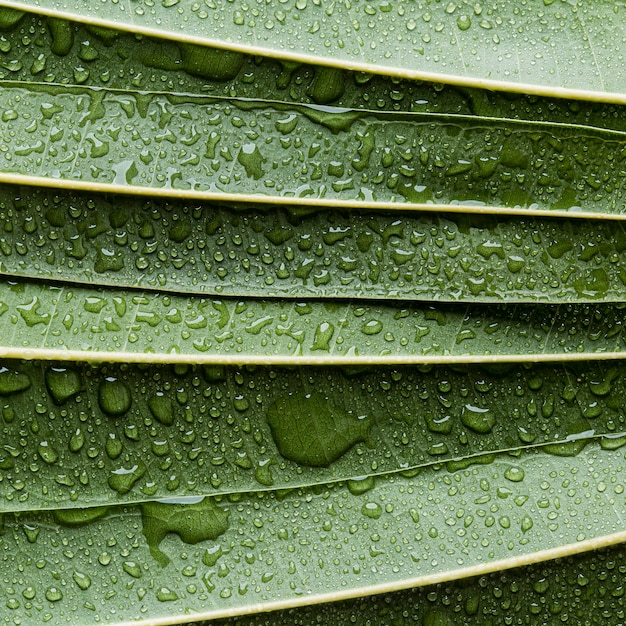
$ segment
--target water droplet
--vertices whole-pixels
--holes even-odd
[[[377,519],[381,517],[383,511],[381,506],[377,503],[371,502],[367,502],[369,503],[364,504],[361,509],[361,513],[366,516],[373,519]]]
[[[60,405],[79,393],[81,389],[81,382],[79,374],[73,369],[58,367],[53,367],[46,370],[45,380],[47,388],[55,403]]]
[[[61,590],[56,587],[52,586],[46,589],[45,596],[47,600],[51,602],[60,601],[63,597]]]
[[[134,578],[138,579],[142,577],[142,573],[140,565],[133,561],[125,561],[122,566],[125,572]]]
[[[147,468],[144,462],[140,460],[138,462],[128,468],[122,467],[112,471],[108,479],[109,486],[121,495],[123,495],[129,492],[137,481],[145,474]]]
[[[163,392],[156,392],[158,393],[149,400],[148,404],[150,411],[155,418],[161,423],[168,426],[173,424],[174,420],[174,413],[172,401],[169,397],[165,396]]]
[[[9,370],[3,367],[0,367],[0,395],[6,396],[15,393],[23,391],[27,389],[31,386],[31,381],[28,375],[23,373]]]
[[[59,523],[72,527],[85,525],[103,517],[108,513],[110,507],[104,506],[94,507],[75,509],[58,509],[54,511],[54,516]]]
[[[41,441],[38,446],[38,452],[40,457],[45,463],[50,464],[55,463],[58,459],[58,454],[54,448],[46,441]]]
[[[132,401],[130,389],[125,383],[113,377],[108,377],[100,384],[99,391],[99,405],[103,412],[111,416],[120,416],[126,413],[130,409]]]
[[[244,166],[247,176],[259,181],[264,175],[263,164],[266,160],[259,150],[256,144],[252,143],[243,144],[239,152],[237,159],[240,164]]]
[[[184,543],[193,544],[208,540],[215,540],[229,529],[229,511],[221,508],[216,505],[212,498],[206,497],[199,502],[192,504],[186,504],[155,502],[146,503],[141,505],[143,528],[143,533],[148,543],[151,555],[164,567],[171,560],[159,548],[160,544],[168,533],[177,534]]]
[[[330,351],[330,341],[334,333],[334,326],[328,322],[323,322],[317,326],[315,333],[313,345],[311,350],[319,350]]]
[[[513,482],[521,482],[524,478],[525,474],[523,468],[513,466],[506,469],[504,473],[505,478]]]
[[[461,420],[464,425],[478,433],[485,434],[490,432],[497,421],[494,414],[489,408],[483,408],[468,404],[465,404],[461,412]]]
[[[364,416],[355,416],[334,405],[329,399],[317,393],[301,394],[292,393],[275,402],[268,411],[267,420],[278,449],[282,456],[299,464],[315,467],[326,467],[338,459],[356,443],[366,439],[371,425],[371,419]]]
[[[91,581],[90,577],[86,574],[78,571],[73,572],[73,578],[78,587],[82,590],[87,590],[91,585]]]

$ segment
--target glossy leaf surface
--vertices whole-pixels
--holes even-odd
[[[552,122],[626,130],[626,120],[619,105],[512,94],[442,85],[438,83],[393,79],[389,77],[294,63],[268,58],[245,56],[240,63],[212,64],[209,53],[194,46],[117,31],[113,31],[31,14],[24,14],[13,24],[3,22],[3,42],[0,48],[0,78],[6,80],[70,84],[119,89],[187,93],[335,106],[343,108],[461,114]],[[206,54],[206,62],[196,62]]]
[[[354,624],[358,626],[395,626],[406,623],[408,613],[409,623],[444,626],[494,626],[507,623],[578,624],[619,623],[624,611],[623,584],[623,571],[626,567],[626,553],[622,545],[572,557],[459,581],[337,603],[331,603],[211,622],[215,626],[300,626],[304,624]],[[209,626],[205,621],[201,626]]]
[[[84,620],[85,609],[94,610],[102,622],[126,623],[148,613],[152,619],[177,614],[179,620],[191,620],[195,611],[214,616],[255,610],[260,602],[272,607],[307,605],[313,600],[350,598],[357,588],[370,592],[436,581],[441,576],[459,575],[476,565],[486,571],[535,560],[540,549],[543,558],[619,541],[623,536],[624,450],[605,451],[592,444],[574,457],[551,456],[535,451],[519,456],[500,456],[490,464],[473,466],[453,472],[431,468],[410,479],[396,474],[379,478],[369,491],[355,494],[342,484],[300,490],[168,503],[155,502],[134,506],[4,515],[3,543],[7,568],[4,596],[25,617],[46,615],[50,624]]]
[[[455,214],[378,213],[364,210],[343,211],[301,210],[296,204],[281,208],[243,207],[229,209],[209,204],[103,196],[6,185],[0,187],[1,273],[11,277],[25,277],[73,283],[224,296],[298,299],[315,297],[513,303],[535,302],[556,303],[600,301],[621,302],[626,296],[626,235],[622,223],[603,220],[576,220],[472,216]]]
[[[19,137],[12,150],[0,151],[0,180],[50,186],[198,198],[287,204],[297,197],[299,204],[349,206],[366,203],[371,206],[402,208],[472,207],[483,212],[572,212],[582,215],[624,212],[621,169],[625,155],[623,133],[601,129],[473,117],[378,113],[305,105],[294,106],[236,99],[218,100],[199,97],[55,87],[43,84],[6,84],[0,93],[0,104],[4,111],[0,128],[3,137]]]
[[[55,0],[4,0],[1,5],[186,41],[194,42],[256,54],[357,69],[378,73],[493,88],[624,102],[622,56],[625,47],[624,6],[605,0],[592,4],[556,2],[522,5],[512,0],[497,3],[477,4],[464,1],[444,4],[428,0],[416,4],[399,0],[378,6],[356,3],[333,4],[331,8],[315,2],[301,0],[292,5],[282,4],[278,10],[271,5],[219,1],[204,5],[181,3],[175,0],[158,3],[140,1],[130,5],[109,1],[96,4]],[[16,20],[16,15],[5,11],[6,21]],[[234,62],[231,56],[221,63]],[[211,60],[218,66],[219,56]]]
[[[5,357],[100,361],[223,363],[341,364],[524,361],[567,360],[622,358],[626,355],[623,332],[624,305],[533,306],[529,305],[429,305],[401,302],[391,305],[363,301],[249,300],[194,298],[135,291],[113,291],[10,281],[0,284],[0,354]]]
[[[82,365],[22,363],[4,360],[0,372],[0,391],[5,442],[0,460],[0,508],[11,511],[71,507],[80,509],[122,502],[150,502],[164,498],[284,489],[352,479],[353,492],[372,487],[377,476],[446,462],[449,471],[487,460],[500,451],[518,454],[526,447],[536,447],[561,457],[579,452],[593,439],[603,437],[602,446],[611,449],[625,444],[626,422],[620,408],[626,388],[626,365],[583,363],[577,365],[450,367],[344,368],[241,368],[172,366]],[[511,469],[507,475],[513,482],[523,480],[523,470]]]

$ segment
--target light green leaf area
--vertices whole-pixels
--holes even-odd
[[[3,22],[3,39],[0,48],[0,79],[84,85],[117,89],[153,90],[328,105],[344,108],[462,114],[597,126],[626,131],[626,119],[619,105],[517,95],[417,81],[393,79],[389,77],[252,56],[226,53],[192,45],[157,39],[29,14],[23,14],[14,24]]]
[[[396,626],[408,624],[422,624],[426,626],[497,626],[508,623],[565,624],[575,625],[584,624],[619,623],[624,612],[623,572],[626,567],[626,552],[622,545],[558,560],[454,582],[347,601],[260,614],[211,622],[215,626],[301,626],[305,624],[353,624],[357,626]]]
[[[431,0],[416,4],[399,1],[379,5],[354,3],[334,4],[328,7],[310,0],[298,0],[292,4],[254,6],[254,13],[245,2],[216,1],[206,5],[181,3],[175,0],[158,3],[143,1],[130,5],[111,1],[94,4],[62,2],[58,0],[4,0],[1,5],[137,32],[268,56],[356,69],[384,74],[501,89],[624,102],[623,87],[625,80],[622,64],[625,36],[623,6],[606,0],[594,3],[593,7],[562,2],[522,5],[512,0],[477,5],[468,1],[444,4]],[[18,19],[18,14],[5,12],[5,20],[10,23]]]
[[[459,575],[491,571],[613,543],[623,538],[624,450],[605,451],[592,444],[574,457],[556,457],[533,451],[516,456],[502,455],[488,465],[476,465],[454,472],[430,467],[412,478],[398,474],[378,478],[374,487],[364,493],[353,493],[342,483],[283,492],[254,493],[174,502],[151,502],[140,505],[5,514],[3,543],[6,572],[2,592],[7,619],[14,608],[24,620],[45,617],[49,624],[64,624],[67,620],[127,623],[149,614],[153,620],[174,615],[180,621],[292,606],[435,582]]]
[[[524,361],[624,358],[623,318],[625,305],[482,305],[399,303],[394,305],[359,301],[209,299],[134,291],[116,291],[9,281],[0,285],[0,356],[50,360],[223,363],[342,364]]]
[[[0,104],[3,110],[0,132],[12,146],[0,152],[0,181],[194,198],[288,204],[298,198],[298,204],[313,206],[355,206],[463,210],[522,213],[573,212],[579,216],[608,213],[621,216],[624,212],[621,167],[626,151],[622,132],[563,125],[447,115],[378,113],[305,105],[293,105],[233,99],[221,100],[199,97],[58,87],[41,84],[24,85],[7,83],[0,93]]]
[[[150,501],[162,498],[285,489],[352,479],[348,486],[353,493],[370,490],[379,475],[447,462],[447,469],[453,472],[475,463],[490,463],[502,450],[515,456],[524,448],[541,446],[543,451],[560,457],[574,455],[598,437],[603,448],[616,449],[626,443],[622,399],[626,391],[626,367],[623,363],[531,366],[475,367],[270,368],[193,367],[22,363],[4,360],[0,372],[0,387],[4,440],[0,455],[0,511],[93,507],[113,503]],[[514,482],[522,481],[525,471],[512,465],[505,477]]]
[[[621,222],[499,217],[430,214],[315,211],[298,210],[297,205],[272,210],[248,207],[231,210],[217,206],[86,194],[0,185],[0,274],[108,286],[213,295],[297,298],[314,297],[420,300],[426,301],[582,303],[592,301],[620,301],[626,299],[626,233]]]

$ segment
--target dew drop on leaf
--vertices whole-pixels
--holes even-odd
[[[317,393],[301,394],[292,393],[274,403],[268,410],[267,420],[278,449],[282,456],[301,465],[316,467],[327,467],[339,458],[358,442],[366,440],[371,424],[371,418],[355,416],[336,406],[328,399]]]
[[[142,531],[147,541],[151,554],[162,566],[166,566],[170,560],[168,556],[160,550],[159,546],[168,533],[177,534],[184,543],[193,544],[208,540],[215,540],[229,529],[229,511],[218,507],[212,498],[206,497],[199,502],[192,504],[185,504],[158,502],[149,502],[141,505],[143,527]]]
[[[79,393],[81,389],[81,382],[79,374],[72,369],[59,367],[52,367],[47,370],[45,379],[47,388],[55,403],[60,405]]]
[[[130,389],[125,383],[114,377],[108,377],[100,384],[98,397],[99,405],[103,412],[111,416],[120,416],[126,413],[130,409],[132,401]]]

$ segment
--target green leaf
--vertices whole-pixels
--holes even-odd
[[[620,621],[621,563],[594,556],[447,586],[441,602],[456,614],[434,609],[435,587],[415,610],[409,593],[363,606],[363,614],[300,612],[304,606],[483,574],[624,541],[624,360],[623,186],[625,121],[621,6],[604,0],[590,8],[546,0],[542,5],[384,2],[376,5],[312,3],[249,5],[137,1],[61,8],[57,0],[42,0],[48,19],[5,7],[11,5],[39,11],[34,2],[0,2],[0,178],[32,188],[0,187],[0,423],[0,548],[5,566],[0,613],[2,623],[171,623],[290,607],[296,622],[439,623],[500,623]],[[437,79],[427,84],[402,80],[399,75]],[[74,16],[93,23],[79,26],[59,18]],[[208,198],[230,203],[228,208],[201,203]],[[537,95],[587,98],[577,103]],[[243,55],[265,50],[276,59]],[[130,32],[101,28],[108,22]],[[512,90],[496,94],[476,87]]]
[[[604,0],[594,3],[593,9],[561,2],[523,5],[511,0],[499,4],[477,5],[469,2],[412,4],[400,2],[383,4],[337,3],[330,6],[310,1],[300,0],[293,6],[259,5],[250,15],[250,7],[244,2],[215,1],[204,6],[168,0],[161,3],[135,2],[132,6],[114,2],[91,4],[62,2],[58,0],[3,0],[1,5],[125,30],[260,55],[406,77],[477,86],[485,88],[624,102],[624,76],[622,65],[624,30],[624,6]],[[217,72],[240,62],[235,54],[197,51],[194,61]],[[4,20],[11,23],[21,16],[6,9]]]
[[[86,515],[85,511],[5,513],[3,541],[8,581],[1,594],[24,618],[35,619],[43,608],[50,624],[93,621],[92,610],[101,622],[127,622],[148,615],[154,620],[176,614],[178,620],[229,615],[269,608],[296,606],[428,583],[530,563],[620,541],[624,536],[622,517],[624,450],[603,451],[591,444],[575,457],[550,456],[534,450],[519,456],[499,455],[491,464],[471,466],[452,473],[432,467],[411,478],[396,474],[378,478],[374,487],[365,493],[353,493],[342,483],[283,492],[253,493],[222,498],[152,503],[100,509]]]
[[[3,119],[0,130],[16,137],[12,151],[0,152],[0,180],[58,187],[179,197],[289,204],[295,202],[309,206],[366,206],[381,208],[411,208],[542,214],[575,212],[579,217],[602,213],[623,214],[620,167],[625,155],[623,133],[603,129],[451,115],[379,113],[233,99],[218,100],[193,96],[113,91],[6,83],[0,94]],[[39,111],[33,120],[31,110]]]
[[[118,291],[11,281],[0,283],[0,356],[54,360],[262,364],[339,364],[534,361],[624,358],[623,314],[624,304],[571,305],[567,306],[428,304],[400,302],[392,304],[363,301],[214,299],[135,291]]]
[[[426,626],[453,626],[461,623],[468,626],[494,626],[508,623],[567,624],[619,623],[624,611],[623,576],[622,572],[626,566],[626,552],[621,544],[613,547],[559,560],[437,585],[347,601],[228,619],[212,622],[216,626],[300,626],[304,624],[344,624],[388,626],[419,624]]]
[[[200,69],[184,62],[194,58],[193,47],[175,42],[87,26],[29,14],[24,16],[11,28],[5,21],[0,56],[0,78],[18,81],[75,84],[116,89],[154,90],[290,102],[329,105],[345,108],[461,114],[500,118],[511,118],[602,127],[625,131],[626,121],[619,105],[545,98],[456,87],[418,81],[392,79],[388,77],[288,62],[269,58],[247,56],[238,71],[211,73],[209,66]]]
[[[473,367],[267,368],[103,365],[3,362],[0,371],[0,392],[5,442],[0,453],[0,508],[6,511],[96,507],[117,503],[150,502],[165,498],[288,489],[348,480],[353,493],[369,490],[378,476],[446,463],[450,473],[476,463],[491,462],[496,454],[520,455],[524,449],[537,447],[559,457],[578,453],[595,438],[609,451],[625,445],[626,420],[620,410],[626,389],[626,363],[529,366],[521,365]],[[511,482],[521,481],[525,472],[512,467],[505,475]]]
[[[0,215],[0,274],[63,282],[235,297],[348,298],[512,303],[535,302],[553,303],[625,300],[626,292],[626,235],[622,223],[606,221],[495,217],[449,214],[377,213],[364,210],[348,212],[312,210],[308,212],[295,205],[275,209],[247,207],[235,209],[185,202],[104,196],[0,185],[0,203],[10,209]]]

